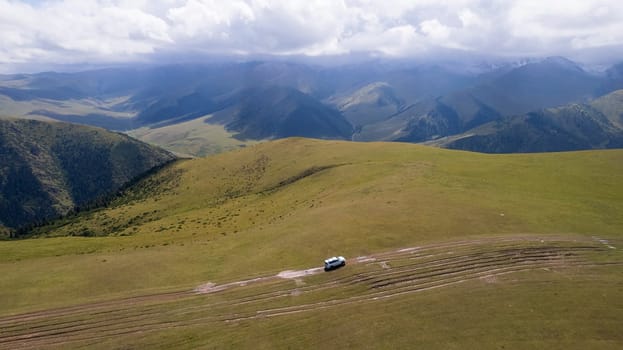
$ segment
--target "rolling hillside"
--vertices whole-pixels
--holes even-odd
[[[32,232],[46,238],[0,242],[0,267],[5,271],[0,288],[0,348],[39,347],[130,347],[181,348],[214,347],[259,348],[378,347],[481,348],[617,349],[621,347],[621,275],[623,150],[511,155],[489,155],[397,143],[362,143],[292,139],[268,142],[207,158],[178,161],[134,185],[108,207],[86,212]],[[323,258],[337,254],[347,256],[348,266],[332,273],[319,272]],[[67,237],[82,231],[98,237]]]
[[[101,129],[57,122],[45,122],[30,120],[0,119],[0,153],[3,159],[0,171],[0,226],[15,228],[65,214],[74,207],[84,205],[95,199],[112,193],[128,182],[156,167],[160,166],[175,159],[170,153],[135,140],[121,134],[112,133]]]

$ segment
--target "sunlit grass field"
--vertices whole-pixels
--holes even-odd
[[[176,328],[147,331],[138,338],[131,334],[73,343],[97,347],[178,347],[315,348],[337,345],[353,348],[592,348],[621,348],[623,339],[618,331],[623,328],[623,278],[621,265],[589,265],[603,261],[620,261],[623,223],[623,150],[537,154],[489,155],[446,150],[410,144],[321,141],[295,138],[265,143],[206,158],[179,161],[136,185],[103,209],[82,213],[37,230],[36,238],[0,242],[0,317],[45,309],[168,292],[190,291],[207,282],[219,284],[320,266],[324,258],[338,254],[351,258],[442,242],[490,240],[508,237],[528,237],[530,241],[558,237],[604,249],[587,257],[583,267],[559,265],[501,275],[493,283],[477,278],[455,285],[401,295],[384,300],[322,308],[286,315],[229,322],[188,322]],[[156,306],[163,309],[163,316],[153,316],[153,320],[166,320],[167,314],[187,304],[198,305],[235,297],[217,293],[189,297]],[[328,283],[337,276],[368,272],[349,265],[333,273],[307,277],[302,281],[308,285]],[[358,285],[335,297],[349,298],[363,292],[367,287]],[[240,293],[261,293],[271,286],[260,284]],[[261,307],[276,308],[303,299],[285,302],[274,300]],[[216,315],[235,314],[239,306],[229,306]],[[313,302],[322,302],[333,298],[320,293]],[[608,248],[600,240],[607,240],[615,249]],[[210,318],[211,308],[202,311]]]
[[[182,155],[202,157],[229,151],[256,144],[261,141],[247,140],[239,140],[233,137],[233,133],[227,131],[223,125],[215,124],[210,124],[206,122],[212,115],[184,122],[155,128],[153,127],[144,127],[127,132],[128,134],[141,140],[167,149]]]

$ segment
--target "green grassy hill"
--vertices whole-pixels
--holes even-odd
[[[0,348],[59,346],[177,348],[317,348],[321,347],[372,348],[620,348],[623,307],[621,303],[623,229],[623,150],[513,155],[488,155],[395,143],[357,143],[286,138],[203,159],[181,160],[135,185],[107,208],[91,211],[38,230],[39,239],[0,242],[0,267],[4,273],[0,286]],[[347,256],[348,266],[332,273],[286,272],[319,267],[324,258],[337,254]],[[86,230],[97,237],[66,237]]]
[[[207,123],[212,115],[199,118],[181,123],[159,127],[144,127],[128,132],[130,136],[151,144],[160,146],[168,150],[184,155],[203,157],[237,149],[260,142],[251,140],[240,140],[233,137],[233,133],[227,131],[223,125]]]
[[[2,166],[0,170],[0,225],[12,228],[16,228],[65,214],[76,206],[82,206],[99,197],[111,194],[125,184],[153,168],[175,159],[170,153],[153,147],[123,135],[96,128],[56,122],[45,122],[32,120],[0,119],[0,153],[2,157]]]

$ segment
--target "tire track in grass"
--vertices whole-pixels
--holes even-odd
[[[282,294],[283,294],[283,293],[282,292]]]
[[[301,279],[316,274],[318,269],[284,272],[280,274],[227,283],[220,286],[211,285],[207,294],[196,293],[199,290],[162,293],[37,312],[0,318],[0,348],[24,348],[92,341],[138,332],[156,331],[164,328],[181,327],[214,322],[233,322],[298,313],[356,303],[368,303],[401,295],[450,286],[470,280],[493,277],[512,273],[542,269],[621,264],[617,261],[592,263],[589,254],[600,254],[608,250],[601,242],[553,239],[546,241],[517,237],[450,242],[420,247],[406,248],[352,259],[349,269],[342,269],[340,273],[327,274],[325,279],[303,285],[296,284],[294,278]],[[274,306],[281,297],[296,305]],[[387,261],[389,269],[380,269],[377,261]],[[348,290],[353,295],[343,297]],[[213,300],[216,295],[223,300]]]

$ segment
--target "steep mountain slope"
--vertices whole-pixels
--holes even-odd
[[[623,89],[623,61],[613,66],[606,70],[604,78],[598,90],[598,94],[601,95],[606,94],[612,91],[617,90]]]
[[[0,171],[0,225],[15,228],[27,224],[43,220],[66,213],[75,206],[83,205],[96,198],[113,192],[131,180],[155,167],[162,165],[174,159],[169,153],[122,135],[95,128],[57,122],[45,122],[30,120],[0,119],[0,153],[3,159]]]
[[[589,104],[573,104],[556,108],[546,109],[508,118],[481,126],[468,131],[463,135],[437,141],[441,145],[450,148],[492,153],[537,152],[611,148],[623,148],[623,122],[622,118],[623,104],[623,89],[597,99]]]
[[[551,57],[541,61],[527,64],[512,70],[505,74],[489,82],[479,85],[471,91],[474,97],[506,116],[511,115],[525,113],[541,108],[557,106],[573,102],[582,102],[596,96],[596,90],[600,82],[598,78],[585,71],[572,61],[561,57]]]
[[[607,117],[610,123],[619,128],[623,130],[623,90],[618,90],[611,93],[601,97],[591,102],[590,105],[597,110]]]
[[[440,137],[459,133],[474,126],[494,120],[501,118],[500,113],[468,94],[460,96],[456,95],[435,100],[434,106],[424,113],[412,113],[408,118],[408,122],[397,135],[396,141],[413,142],[419,142]],[[411,113],[408,109],[405,113]]]
[[[228,130],[237,132],[235,138],[246,139],[258,139],[281,138],[296,136],[335,139],[350,139],[352,132],[352,127],[337,110],[332,109],[309,96],[293,88],[281,87],[269,87],[244,90],[229,99],[228,103],[231,107],[217,113],[206,122],[224,124]]]
[[[384,120],[400,111],[403,107],[404,103],[397,95],[395,90],[388,83],[382,82],[374,82],[359,89],[353,93],[343,97],[334,97],[329,102],[337,108],[352,125],[359,126],[374,123]]]
[[[35,231],[46,239],[0,241],[0,263],[4,273],[0,289],[0,347],[66,347],[261,348],[322,348],[330,344],[366,348],[408,348],[418,344],[425,348],[506,348],[543,347],[563,349],[579,346],[616,349],[622,342],[620,327],[621,252],[623,219],[623,150],[594,151],[547,154],[488,155],[397,143],[360,143],[286,138],[207,158],[180,161],[139,182],[105,208],[79,214]],[[329,273],[321,272],[322,259],[338,254],[349,259],[345,268]],[[83,232],[102,237],[64,237]]]

